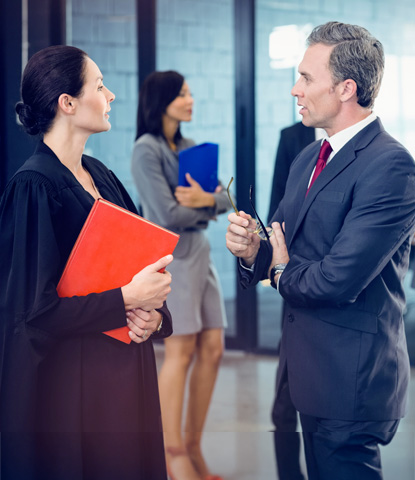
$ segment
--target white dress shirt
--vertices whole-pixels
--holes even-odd
[[[350,140],[359,132],[368,125],[375,120],[376,120],[377,116],[372,112],[369,116],[357,123],[329,137],[324,132],[323,136],[320,136],[321,140],[321,145],[325,140],[329,142],[332,148],[332,152],[327,160],[326,165],[331,161],[338,151]],[[313,176],[315,168],[315,166],[310,177],[309,186]],[[316,129],[316,139],[318,137],[320,129]]]

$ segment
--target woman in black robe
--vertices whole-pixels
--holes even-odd
[[[41,136],[34,155],[28,159],[7,185],[0,204],[0,383],[1,479],[6,480],[134,480],[166,480],[156,366],[151,338],[162,338],[172,334],[171,319],[165,300],[170,290],[171,275],[158,272],[173,260],[170,255],[139,272],[128,285],[98,294],[68,298],[58,298],[56,287],[70,252],[96,198],[102,197],[136,213],[133,202],[115,175],[96,159],[82,154],[89,134],[110,130],[108,113],[114,96],[105,86],[98,67],[82,50],[67,46],[53,46],[40,51],[28,61],[22,80],[22,102],[17,103],[16,110],[27,132]],[[127,345],[100,332],[129,325],[132,342]]]

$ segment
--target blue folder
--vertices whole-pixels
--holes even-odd
[[[218,144],[212,143],[203,143],[179,152],[179,168],[178,185],[183,186],[190,186],[186,179],[185,174],[188,173],[198,182],[205,191],[210,192],[214,192],[218,184]]]

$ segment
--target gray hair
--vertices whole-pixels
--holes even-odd
[[[351,79],[356,82],[357,90],[358,104],[366,108],[372,108],[379,91],[384,69],[384,53],[382,44],[363,27],[332,21],[314,28],[307,40],[308,47],[319,44],[334,46],[329,59],[329,67],[335,85],[347,79]]]

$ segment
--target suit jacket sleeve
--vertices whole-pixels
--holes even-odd
[[[334,204],[326,204],[326,209],[316,198],[309,211],[314,208],[315,215],[320,215],[320,224],[315,224],[314,242],[323,242],[324,238],[320,232],[328,232],[331,227],[330,222],[343,222],[335,235],[332,244],[327,245],[327,254],[320,259],[312,259],[312,245],[305,256],[300,250],[289,256],[290,260],[284,272],[280,277],[279,288],[281,294],[291,304],[303,307],[339,306],[354,303],[357,298],[374,279],[388,274],[387,269],[404,269],[408,266],[402,265],[401,257],[409,246],[409,237],[414,228],[415,214],[415,179],[413,158],[403,148],[367,153],[376,157],[376,161],[365,162],[365,156],[361,157],[357,179],[346,194],[345,200],[347,207],[345,216],[333,217]]]

